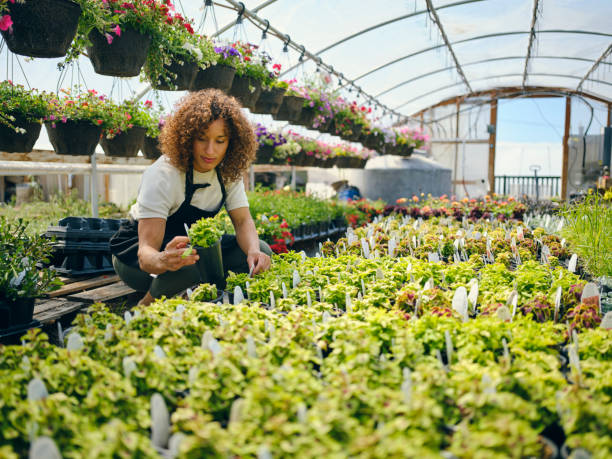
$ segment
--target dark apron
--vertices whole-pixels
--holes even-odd
[[[221,186],[222,200],[214,211],[205,211],[190,204],[194,193],[197,189],[209,187],[210,183],[198,184],[193,184],[193,169],[191,164],[186,172],[185,189],[185,199],[177,211],[167,218],[165,231],[161,251],[175,236],[187,236],[184,224],[191,225],[202,218],[211,218],[217,215],[225,203],[226,197],[226,192],[220,172],[216,169],[217,178]],[[122,224],[110,240],[110,250],[120,261],[130,266],[140,268],[138,260],[138,221],[131,219]],[[225,246],[236,244],[235,238],[229,238],[221,242]]]

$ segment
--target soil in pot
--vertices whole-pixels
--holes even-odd
[[[258,81],[250,77],[236,75],[228,94],[234,97],[246,108],[253,110],[261,92],[261,86]]]
[[[167,80],[163,80],[160,82],[155,82],[151,80],[151,84],[154,89],[163,90],[173,90],[177,91],[182,90],[187,90],[191,88],[197,75],[199,68],[195,62],[191,61],[182,61],[182,66],[176,59],[169,65],[165,65],[165,69],[171,74],[167,76]]]
[[[102,132],[102,128],[93,124],[88,121],[74,120],[68,120],[66,123],[60,122],[51,123],[46,121],[45,125],[49,139],[56,153],[63,155],[92,155],[99,141]]]
[[[285,89],[277,88],[272,88],[268,89],[262,89],[259,98],[256,103],[252,113],[263,114],[269,114],[273,115],[277,114],[283,101]]]
[[[35,143],[39,136],[42,125],[40,123],[27,121],[22,115],[14,115],[15,121],[11,123],[16,127],[25,130],[25,133],[16,132],[4,124],[0,124],[0,151],[15,153],[24,153],[31,152]]]
[[[109,76],[128,77],[138,76],[146,59],[151,40],[151,36],[142,34],[135,30],[129,27],[124,27],[120,36],[114,36],[112,43],[110,45],[105,36],[95,29],[90,32],[88,36],[93,45],[87,47],[88,55],[96,73]]]
[[[191,90],[194,91],[212,88],[221,90],[227,93],[231,88],[235,76],[236,70],[235,68],[227,65],[214,65],[204,69],[199,69],[193,83]]]
[[[270,145],[260,145],[257,150],[256,155],[255,164],[270,164],[271,162],[274,151],[274,146]]]
[[[142,151],[144,155],[147,159],[155,159],[159,158],[162,154],[159,145],[157,137],[150,137],[145,135],[144,141],[141,152]]]
[[[304,98],[297,96],[285,96],[279,109],[277,113],[272,116],[276,120],[282,120],[286,121],[295,122],[300,119],[301,114],[303,105]]]
[[[50,58],[61,57],[65,55],[75,36],[81,11],[80,6],[71,0],[38,0],[34,1],[7,3],[8,12],[13,22],[11,30],[1,32],[10,51],[17,54],[33,57]]]
[[[126,131],[122,132],[111,139],[107,139],[105,135],[102,136],[100,143],[106,155],[110,156],[129,157],[133,157],[137,156],[138,152],[141,148],[144,140],[146,129],[137,125]]]

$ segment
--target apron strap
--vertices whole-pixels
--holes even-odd
[[[197,184],[193,184],[193,167],[190,163],[188,169],[186,173],[185,188],[185,202],[190,205],[193,195],[197,189],[207,188],[207,187],[211,186],[210,183]],[[222,191],[223,193],[223,186]]]

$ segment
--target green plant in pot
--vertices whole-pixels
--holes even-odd
[[[63,97],[55,96],[49,98],[49,113],[45,118],[45,126],[51,143],[56,153],[64,155],[92,155],[100,139],[102,131],[106,126],[111,113],[112,103],[103,95],[92,89],[83,92],[79,87],[72,90],[68,89],[62,89]]]
[[[235,43],[231,45],[224,45],[218,44],[214,45],[215,59],[209,66],[200,68],[192,85],[192,90],[200,90],[209,88],[213,88],[228,92],[232,86],[237,67],[241,64],[242,56]]]
[[[262,90],[262,84],[268,73],[266,66],[267,61],[257,52],[257,46],[249,43],[236,42],[231,46],[235,45],[242,57],[236,68],[236,73],[228,94],[237,98],[245,108],[253,110]]]
[[[289,86],[288,82],[280,80],[279,77],[281,69],[281,65],[277,63],[272,66],[272,71],[269,71],[262,82],[262,90],[258,99],[252,112],[255,113],[276,115],[280,109],[283,101],[284,95]],[[271,61],[268,55],[262,52],[262,59],[265,65]]]
[[[119,105],[112,104],[111,109],[104,133],[101,139],[101,144],[106,155],[112,156],[133,157],[137,155],[143,144],[147,127],[151,123],[149,112],[144,108],[143,104],[128,100]]]
[[[225,226],[225,220],[223,214],[219,214],[211,218],[203,218],[192,224],[189,228],[188,234],[191,245],[197,252],[199,256],[198,265],[200,272],[202,282],[214,283],[219,288],[223,288],[225,283],[221,247],[221,236],[223,235]],[[189,254],[191,250],[186,248],[185,253]]]
[[[156,109],[153,108],[153,102],[147,99],[144,103],[145,110],[148,111],[149,116],[145,118],[145,122],[144,127],[147,129],[142,147],[142,152],[147,159],[156,159],[162,154],[158,142],[158,138],[161,130],[165,123],[165,119],[160,108]]]
[[[295,79],[285,82],[288,84],[288,88],[286,92],[278,112],[272,116],[277,120],[283,120],[296,123],[300,120],[305,99],[301,94],[300,88],[295,86],[296,80]]]
[[[42,119],[46,116],[48,112],[45,95],[33,90],[27,90],[23,86],[14,84],[9,79],[0,83],[0,151],[13,152],[30,152],[40,133]]]
[[[31,323],[35,299],[50,291],[57,289],[62,285],[56,274],[52,269],[39,267],[39,263],[49,263],[52,250],[51,242],[39,235],[29,235],[27,231],[28,223],[21,219],[12,222],[4,217],[0,217],[0,251],[4,254],[0,259],[0,328],[6,328]]]

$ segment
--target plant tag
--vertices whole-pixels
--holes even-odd
[[[601,327],[605,329],[612,329],[612,311],[608,311],[603,318],[601,323]]]
[[[434,285],[434,281],[433,277],[428,279],[423,288],[424,291],[433,289]]]
[[[161,360],[166,358],[166,354],[162,348],[158,345],[155,345],[154,349],[154,353],[157,358]]]
[[[502,338],[502,343],[503,347],[504,357],[506,360],[510,361],[510,357],[509,348],[507,343],[506,338]]]
[[[403,379],[401,385],[401,390],[406,404],[410,404],[412,396],[412,382],[411,371],[407,367],[403,369]]]
[[[497,317],[501,320],[505,322],[507,322],[511,320],[511,316],[510,311],[507,306],[501,306],[501,307],[497,309],[496,314]]]
[[[430,252],[428,254],[428,261],[432,263],[436,263],[440,261],[440,259],[438,253],[434,253]]]
[[[256,345],[254,340],[252,336],[248,335],[246,338],[247,348],[247,355],[252,358],[257,358]]]
[[[384,275],[381,269],[379,268],[377,268],[376,271],[376,279],[379,280],[384,279]]]
[[[558,286],[555,297],[554,312],[554,320],[555,324],[558,321],[561,302],[562,294],[562,287]]]
[[[320,302],[323,302],[323,296],[321,287],[319,285],[318,290],[318,297]]]
[[[28,357],[26,356],[28,355],[24,355],[22,358],[21,365],[20,363],[20,368],[26,372],[30,371],[31,369],[31,365]]]
[[[73,332],[68,335],[68,344],[66,344],[66,348],[70,351],[80,351],[86,343],[83,343],[83,339],[77,332]]]
[[[276,306],[275,301],[275,297],[273,291],[270,291],[270,306],[273,308],[277,307]]]
[[[287,288],[284,282],[281,283],[283,299],[287,299],[288,297]]]
[[[417,241],[415,236],[413,234],[412,239],[412,244],[415,249],[417,248]]]
[[[561,247],[564,248],[566,246],[567,242],[565,238],[563,238],[560,243]]]
[[[222,295],[222,303],[225,304],[229,304],[229,296],[228,292],[224,291]]]
[[[361,241],[361,247],[364,259],[365,258],[369,258],[370,250],[369,245],[365,239],[366,238],[362,238]]]
[[[331,317],[330,313],[328,311],[324,311],[322,315],[322,323],[327,323]]]
[[[435,349],[435,354],[440,363],[443,369],[444,368],[448,373],[448,367],[444,364],[441,353],[439,349]]]
[[[321,253],[323,253],[323,247],[321,242],[319,242],[318,245],[318,251]]]
[[[132,313],[131,315],[130,311],[125,311],[124,315],[124,319],[126,323],[126,325],[129,325],[133,318]]]
[[[270,451],[268,446],[265,444],[263,444],[259,446],[257,453],[257,459],[272,459],[272,455]]]
[[[564,220],[563,219],[559,219],[561,220],[559,221],[556,230],[556,232],[560,232],[563,228],[564,224]]]
[[[488,394],[494,394],[496,391],[495,386],[490,376],[486,373],[484,373],[481,379],[481,384],[483,389],[483,393]]]
[[[450,367],[451,364],[453,359],[453,353],[454,351],[452,342],[450,334],[448,330],[446,330],[445,333],[446,355],[447,353],[448,366]]]
[[[241,422],[243,413],[244,399],[242,398],[238,398],[234,400],[231,406],[230,411],[229,423],[232,424],[232,423]]]
[[[518,295],[515,295],[512,300],[512,308],[511,321],[513,320],[516,314],[518,299]]]
[[[305,404],[303,403],[299,403],[297,409],[297,418],[299,423],[305,424],[307,420],[307,408]]]
[[[517,236],[518,240],[524,240],[524,233],[523,228],[522,226],[518,226],[517,229]]]
[[[346,292],[345,296],[346,312],[348,313],[352,313],[353,311],[351,298],[348,292]]]
[[[129,379],[132,372],[136,370],[137,368],[135,363],[131,357],[127,356],[125,356],[122,360],[122,364],[124,376]]]
[[[201,339],[201,347],[205,349],[208,349],[208,345],[211,339],[215,338],[210,330],[208,330],[204,332]]]
[[[582,376],[579,357],[576,343],[568,345],[568,355],[570,364],[578,374],[579,382],[582,378]]]
[[[600,302],[600,296],[598,288],[595,283],[590,282],[585,285],[581,297],[581,302],[584,303],[590,300],[589,302],[593,302],[597,301],[598,306]],[[592,299],[595,298],[595,300]]]
[[[371,259],[375,259],[380,258],[380,255],[378,249],[374,249],[373,252],[369,258]]]
[[[412,263],[409,262],[406,269],[406,272],[409,273],[411,272],[413,268]]]
[[[180,447],[186,436],[181,432],[177,432],[170,436],[168,441],[168,445],[169,455],[172,459],[178,457],[179,453]]]
[[[28,459],[62,459],[62,457],[57,446],[54,441],[54,440],[46,436],[42,436],[35,439],[31,445],[29,452]]]
[[[568,271],[572,273],[575,273],[577,265],[577,254],[574,253],[570,258],[568,265]]]
[[[193,292],[191,288],[187,288],[186,291],[186,293],[189,300],[193,294]]]
[[[34,378],[28,383],[27,390],[27,396],[28,400],[32,401],[36,401],[44,399],[48,397],[48,392],[46,387],[43,381],[39,378]]]
[[[336,257],[337,259],[339,256],[339,250],[337,244],[334,248]]]
[[[395,237],[393,237],[389,240],[388,247],[388,256],[390,257],[394,257],[397,244]]]
[[[479,291],[479,287],[478,280],[474,278],[470,281],[471,287],[470,285],[470,290],[468,296],[468,301],[472,306],[472,310],[476,311],[475,310],[476,308]]]
[[[549,264],[549,262],[550,250],[548,246],[543,244],[541,248],[541,262],[544,264]]]
[[[213,336],[208,342],[208,349],[212,352],[213,356],[214,357],[215,357],[221,353],[222,349],[222,348],[219,342]]]
[[[303,250],[299,252],[299,253],[301,257],[302,262],[305,262],[307,258],[307,255],[306,254]]]
[[[141,311],[139,310],[135,310],[133,315],[133,319],[139,319],[141,316]],[[182,306],[184,311],[184,305],[179,305],[179,307]]]
[[[453,310],[457,311],[462,318],[465,323],[468,319],[468,300],[467,291],[465,287],[461,286],[456,289],[454,294],[452,302],[452,306]]]
[[[247,297],[247,299],[250,299],[250,295],[249,292],[250,288],[250,284],[249,281],[247,281],[245,282],[245,286]]]
[[[113,334],[112,327],[110,323],[107,323],[105,330],[104,336],[104,340],[107,341],[108,341],[112,338]]]
[[[234,299],[233,304],[236,305],[240,304],[244,299],[243,291],[242,291],[241,287],[237,285],[234,289]]]
[[[162,396],[158,393],[154,393],[151,398],[151,440],[154,446],[160,448],[164,448],[167,446],[170,433],[170,416],[165,402]]]
[[[310,292],[308,289],[306,292],[307,305],[309,309],[312,305],[312,301],[311,297]]]

